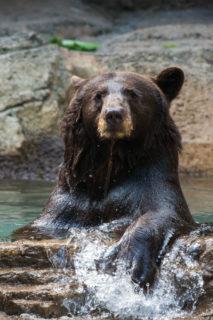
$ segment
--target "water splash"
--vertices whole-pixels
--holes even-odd
[[[76,306],[74,314],[69,306],[73,302],[68,300],[64,302],[67,308],[69,315],[82,316],[99,316],[99,318],[132,319],[142,319],[146,320],[150,319],[167,320],[177,317],[183,317],[192,313],[196,305],[197,300],[203,292],[203,281],[202,276],[196,269],[198,263],[194,258],[194,256],[189,254],[190,248],[183,240],[178,240],[170,251],[163,260],[159,273],[158,281],[153,289],[146,294],[143,291],[139,286],[132,282],[130,276],[125,269],[121,261],[114,272],[109,274],[97,267],[97,261],[99,261],[112,241],[107,234],[101,231],[71,230],[70,241],[77,240],[80,245],[80,250],[75,255],[73,263],[75,270],[75,275],[80,286],[80,290],[84,290],[85,298],[84,303]]]

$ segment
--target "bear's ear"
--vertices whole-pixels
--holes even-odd
[[[177,67],[168,67],[160,72],[154,80],[169,100],[170,101],[174,99],[178,94],[183,84],[184,80],[184,75],[183,70]]]
[[[81,78],[77,76],[73,75],[71,78],[71,85],[74,89],[78,89],[85,80],[86,79]]]

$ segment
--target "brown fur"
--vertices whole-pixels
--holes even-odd
[[[125,137],[129,137],[130,136],[133,129],[133,126],[131,121],[129,120],[131,119],[126,118],[123,123],[123,126],[120,131],[114,132],[107,132],[106,129],[106,124],[105,120],[101,117],[99,120],[98,125],[98,131],[101,138],[111,139],[115,140],[117,139],[121,139]]]
[[[124,259],[131,272],[133,280],[143,285],[153,282],[157,266],[165,250],[165,242],[170,242],[180,235],[190,231],[196,226],[193,220],[181,190],[178,175],[178,155],[181,150],[181,140],[179,132],[169,113],[170,103],[172,99],[176,97],[183,83],[184,77],[182,70],[176,67],[164,69],[156,78],[151,78],[134,73],[125,73],[119,72],[103,74],[86,80],[74,76],[73,81],[75,92],[63,120],[62,130],[65,146],[64,161],[61,167],[58,183],[41,215],[30,225],[16,233],[34,229],[34,234],[38,232],[38,228],[46,230],[55,234],[61,230],[67,230],[72,226],[93,226],[126,216],[131,217],[132,221],[121,238],[112,249],[111,256]]]
[[[78,83],[77,90],[64,117],[62,127],[62,134],[64,138],[65,146],[64,162],[65,166],[65,173],[70,185],[77,185],[82,182],[92,185],[95,193],[97,190],[96,185],[103,186],[105,182],[110,154],[110,142],[109,138],[112,139],[112,133],[104,134],[105,121],[101,118],[98,123],[97,136],[93,136],[91,139],[85,129],[85,123],[82,118],[82,108],[85,101],[89,102],[91,98],[91,91],[87,91],[83,88],[87,85],[87,80],[83,80],[81,84]],[[160,108],[158,118],[158,122],[155,121],[152,130],[148,131],[143,139],[139,140],[138,138],[134,139],[130,138],[133,128],[132,122],[127,117],[123,126],[124,130],[114,134],[113,138],[117,140],[113,150],[114,158],[112,172],[111,176],[115,177],[122,172],[122,168],[127,167],[131,169],[135,168],[142,161],[152,161],[151,156],[149,159],[149,153],[153,158],[153,154],[158,155],[161,153],[161,149],[166,145],[168,149],[171,149],[171,154],[181,151],[181,139],[178,130],[169,114],[169,104],[158,88],[154,93],[159,102]],[[146,79],[147,90],[153,91],[155,85],[154,81],[145,77],[141,77]],[[129,81],[134,83],[135,73],[119,73],[123,76],[129,77]],[[96,89],[99,78],[95,77],[92,81],[92,86]],[[109,139],[100,140],[98,135]],[[114,74],[107,74],[105,78],[109,77]]]

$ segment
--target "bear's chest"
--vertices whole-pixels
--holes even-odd
[[[139,208],[142,208],[146,206],[147,192],[147,188],[143,181],[140,177],[136,175],[135,177],[123,181],[109,190],[108,194],[105,198],[99,199],[91,200],[86,192],[73,191],[70,195],[70,200],[69,205],[67,209],[67,216],[66,220],[70,220],[70,224],[77,224],[87,226],[96,225],[118,219],[126,216],[137,217]]]

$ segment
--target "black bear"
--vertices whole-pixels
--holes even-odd
[[[184,79],[183,71],[177,67],[169,67],[160,72],[155,78],[129,72],[115,72],[99,75],[89,79],[83,79],[73,76],[72,82],[75,92],[63,120],[62,129],[65,144],[64,161],[61,167],[57,185],[40,216],[28,226],[16,233],[25,235],[30,230],[36,233],[42,232],[45,234],[68,230],[71,226],[94,226],[123,217],[131,217],[132,221],[114,247],[117,256],[126,260],[133,280],[141,284],[152,283],[158,263],[168,244],[180,235],[188,232],[194,229],[196,225],[192,218],[180,187],[178,172],[178,155],[181,150],[181,136],[169,113],[170,103],[178,94],[182,86]]]

